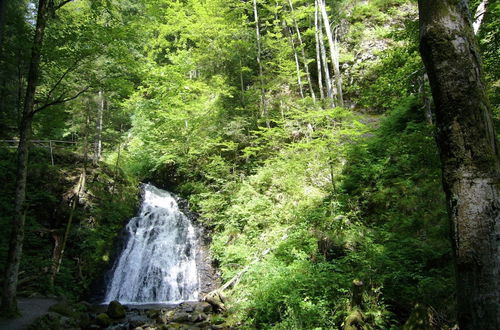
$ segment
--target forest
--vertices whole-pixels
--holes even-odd
[[[17,301],[42,297],[64,302],[36,320],[28,329],[500,329],[500,323],[500,123],[500,2],[491,0],[0,0],[0,239],[1,329],[16,329],[9,322],[24,313]],[[157,312],[157,321],[120,323],[94,307],[96,294],[119,254],[124,227],[138,212],[147,182],[172,193],[179,202],[188,205],[217,275],[218,288],[205,297],[215,311],[199,324]]]

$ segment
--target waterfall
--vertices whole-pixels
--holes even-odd
[[[125,246],[113,268],[111,280],[108,284],[105,297],[105,303],[116,299],[123,303],[133,304],[150,303],[175,303],[183,301],[193,301],[198,299],[199,284],[196,257],[197,244],[196,239],[196,231],[189,218],[180,211],[176,199],[168,192],[157,188],[149,184],[143,185],[144,195],[139,215],[131,219],[126,227],[128,236]]]

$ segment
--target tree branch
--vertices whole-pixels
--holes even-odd
[[[48,93],[45,101],[48,102],[49,99],[51,98],[52,94],[55,90],[60,84],[66,76],[68,74],[72,71],[78,67],[78,62],[79,62],[78,60],[75,64],[75,66],[73,67],[68,68],[61,76]]]
[[[74,1],[72,0],[65,0],[63,1],[58,5],[54,7],[54,11],[56,11],[68,3]]]
[[[65,98],[60,97],[60,98],[49,103],[47,103],[42,106],[38,108],[33,111],[33,114],[37,113],[51,106],[68,102],[77,98],[84,93],[90,89],[90,86],[87,86],[86,88],[80,91],[76,94],[71,97]]]

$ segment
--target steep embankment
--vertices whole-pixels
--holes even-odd
[[[138,194],[137,183],[125,177],[119,168],[102,163],[95,165],[90,161],[85,161],[79,154],[62,150],[56,151],[53,157],[55,165],[51,165],[51,155],[44,149],[34,147],[30,159],[27,196],[28,202],[26,230],[18,291],[21,296],[42,295],[61,295],[67,298],[77,299],[88,292],[93,281],[102,276],[113,253],[114,238],[120,233],[124,221],[135,213]],[[1,213],[0,222],[3,228],[9,228],[13,185],[15,153],[7,149],[0,149],[0,158],[2,190],[0,202]],[[0,234],[0,259],[5,260],[7,250],[9,229]],[[1,273],[6,265],[2,264]]]

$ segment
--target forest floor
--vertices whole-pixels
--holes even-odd
[[[50,306],[56,304],[58,300],[50,298],[22,298],[18,300],[18,307],[22,315],[21,317],[15,319],[5,320],[0,320],[0,330],[18,330],[25,329],[29,325],[34,322],[37,318],[47,313]]]

